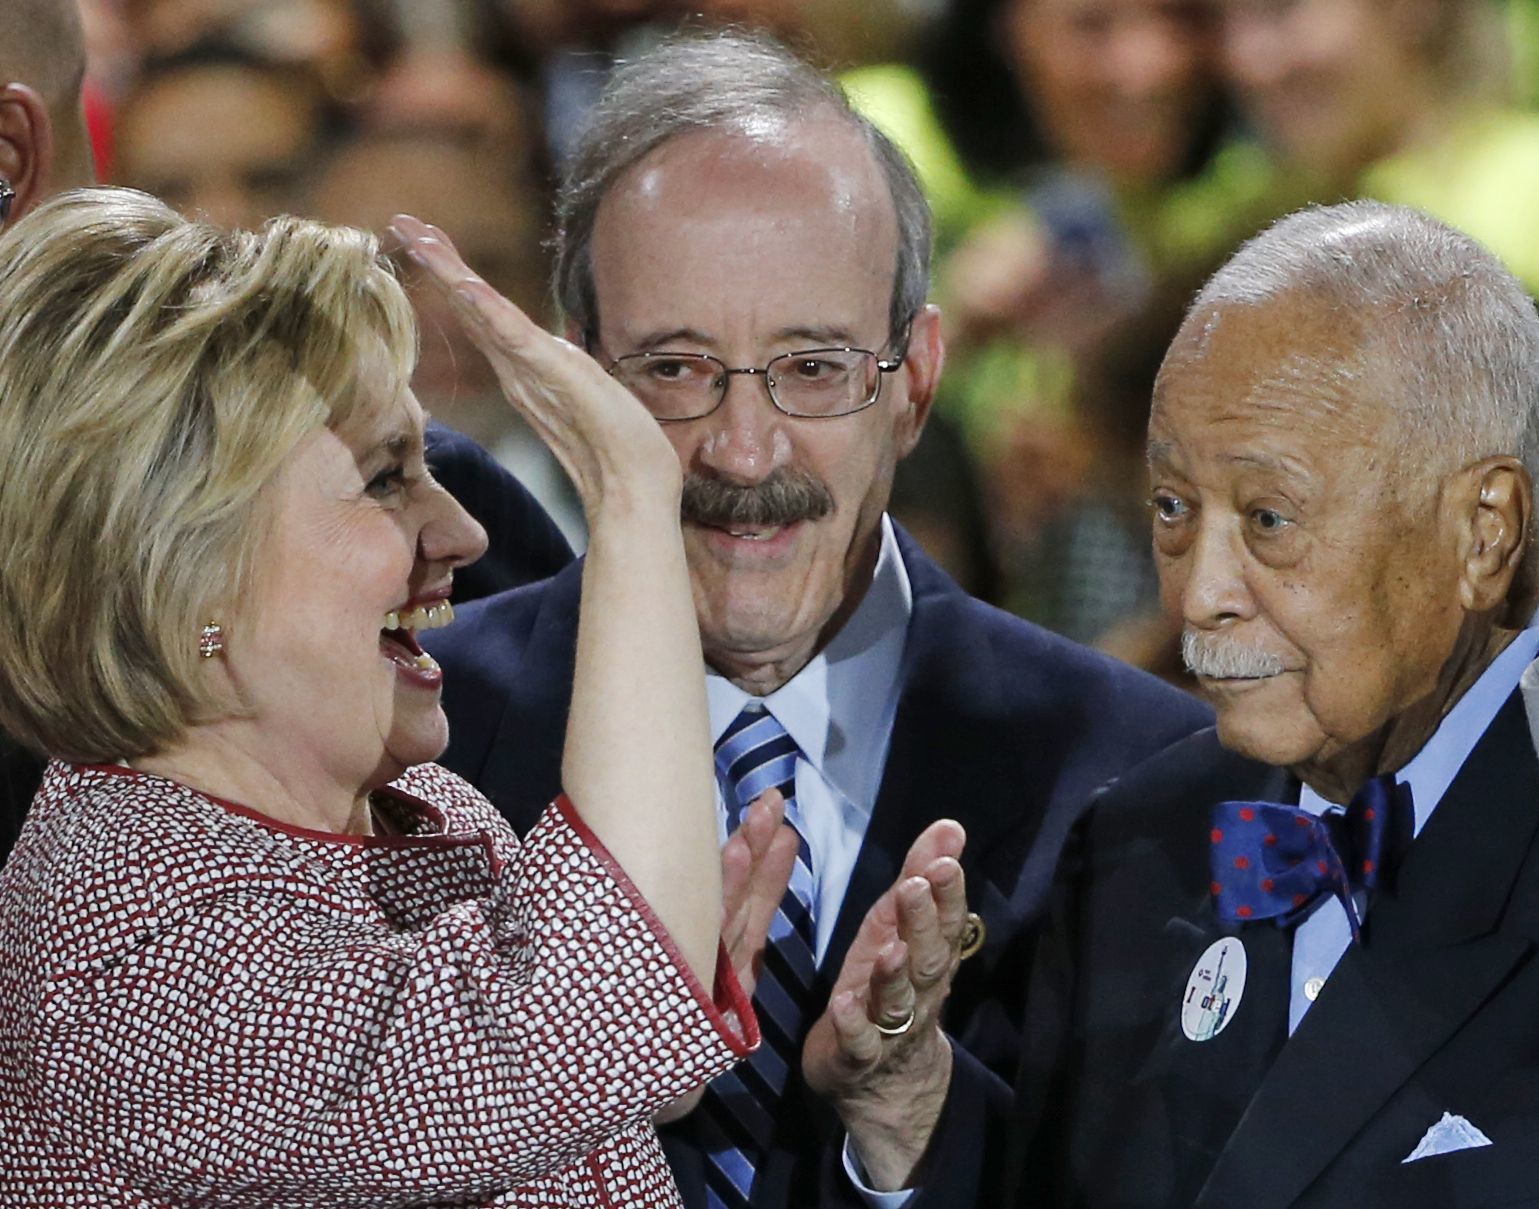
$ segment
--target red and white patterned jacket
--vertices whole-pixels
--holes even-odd
[[[723,959],[714,999],[696,982],[638,892],[565,801],[558,801],[524,844],[472,787],[436,765],[414,769],[390,791],[406,834],[371,839],[292,829],[151,774],[53,763],[0,882],[0,1206],[667,1206],[679,1203],[649,1119],[657,1108],[728,1067],[758,1042],[753,1015]]]

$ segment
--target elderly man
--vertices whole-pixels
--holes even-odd
[[[94,181],[94,164],[80,102],[80,89],[85,69],[85,50],[79,13],[74,0],[7,0],[0,8],[0,226],[15,220],[55,191]],[[41,763],[0,734],[0,862],[8,852],[39,780]]]
[[[562,197],[556,283],[573,338],[631,388],[663,425],[685,469],[684,528],[717,743],[724,835],[763,787],[782,788],[798,851],[758,974],[756,1003],[767,1041],[752,1062],[711,1088],[702,1105],[668,1131],[669,1153],[688,1205],[813,1205],[840,1131],[829,1104],[868,1126],[858,1155],[870,1184],[897,1189],[918,1176],[907,1139],[940,1108],[911,1084],[910,1069],[956,1068],[956,1121],[981,1120],[984,1095],[1008,1091],[985,1067],[1014,1072],[1023,921],[1039,910],[1062,836],[1093,789],[1204,722],[1202,707],[1173,689],[970,600],[883,514],[896,462],[918,441],[942,365],[939,314],[926,304],[930,216],[907,162],[822,75],[767,42],[723,36],[671,42],[616,73],[574,158]],[[453,740],[445,758],[525,828],[556,793],[572,668],[579,567],[540,585],[474,604],[430,646],[444,666]],[[987,929],[981,953],[964,963],[942,1013],[962,923],[961,836],[947,815],[966,827],[966,895]]]
[[[1473,240],[1417,212],[1371,202],[1296,213],[1243,248],[1197,297],[1158,377],[1149,441],[1156,553],[1168,605],[1184,618],[1186,656],[1217,712],[1217,729],[1180,742],[1099,798],[1075,839],[1032,982],[1017,1203],[1086,1206],[1395,1207],[1535,1203],[1539,1190],[1539,766],[1533,738],[1539,718],[1539,629],[1534,629],[1533,473],[1539,456],[1539,318],[1516,279]]]

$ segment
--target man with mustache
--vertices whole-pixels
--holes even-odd
[[[752,1061],[712,1087],[699,1107],[664,1133],[688,1205],[810,1206],[850,1172],[879,1192],[924,1178],[910,1123],[939,1111],[910,1073],[940,1065],[956,1074],[953,1120],[981,1121],[986,1099],[1005,1100],[1017,1057],[1024,924],[1040,909],[1059,844],[1094,789],[1205,721],[1203,708],[1174,689],[969,599],[884,514],[895,465],[918,441],[942,365],[939,313],[926,304],[930,214],[908,164],[825,77],[767,41],[726,35],[671,41],[616,73],[572,162],[560,203],[556,282],[571,338],[627,385],[665,428],[684,470],[683,522],[717,743],[724,837],[762,788],[782,788],[796,857],[757,972],[756,1005],[767,1042]],[[428,644],[444,666],[452,739],[445,761],[477,784],[518,826],[526,827],[557,791],[581,571],[575,567],[542,584],[474,604]],[[969,904],[986,928],[978,954],[956,968]],[[841,1155],[837,1112],[870,1125],[858,1154]]]
[[[1365,202],[1295,213],[1246,245],[1198,294],[1157,378],[1148,440],[1155,549],[1166,604],[1183,618],[1185,656],[1217,713],[1217,727],[1179,742],[1097,798],[1071,845],[1033,973],[1016,1136],[992,1165],[1016,1184],[979,1204],[1357,1209],[1533,1204],[1539,1197],[1539,733],[1533,480],[1539,465],[1539,317],[1523,288],[1495,257],[1464,235],[1410,209]]]

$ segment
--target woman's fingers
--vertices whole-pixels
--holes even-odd
[[[448,297],[468,334],[489,360],[508,399],[537,432],[572,479],[590,513],[612,488],[622,500],[651,499],[676,505],[678,464],[670,446],[644,408],[588,355],[570,343],[547,332],[469,269],[443,231],[401,214],[392,220],[391,231],[401,240],[404,253],[422,269],[428,280]]]

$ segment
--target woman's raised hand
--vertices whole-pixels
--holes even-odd
[[[401,242],[405,253],[448,298],[468,334],[490,361],[506,397],[544,441],[572,479],[592,523],[601,507],[613,501],[623,508],[652,498],[676,511],[681,475],[677,458],[658,425],[641,404],[580,348],[547,332],[471,270],[442,231],[411,216],[396,215],[390,229]]]
[[[391,223],[408,256],[448,298],[468,333],[491,362],[505,394],[561,461],[582,498],[589,523],[575,666],[562,773],[563,787],[587,824],[647,900],[702,984],[713,985],[722,908],[720,852],[717,843],[712,756],[700,645],[679,518],[682,473],[677,455],[650,413],[583,351],[547,333],[471,271],[439,229],[400,215]]]

